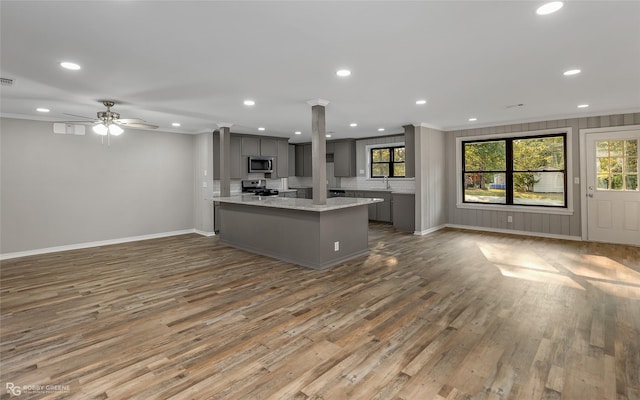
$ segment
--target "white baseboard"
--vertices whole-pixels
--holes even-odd
[[[415,230],[414,235],[419,236],[424,235],[437,231],[446,227],[448,225],[440,225],[435,227],[420,231],[416,231]]]
[[[204,231],[198,230],[194,230],[194,232],[200,235],[207,237],[215,236],[216,235],[215,232]]]
[[[10,253],[0,254],[0,260],[4,260],[21,257],[44,254],[63,251],[81,249],[130,242],[173,236],[194,233],[200,233],[193,229],[187,229],[185,230],[173,231],[153,234],[113,239],[60,246]]]
[[[577,241],[582,241],[582,238],[579,236],[575,236],[554,234],[537,232],[523,231],[494,228],[451,224],[446,224],[445,227],[452,228],[477,231],[482,231],[500,233],[518,235],[539,237],[557,239]]]

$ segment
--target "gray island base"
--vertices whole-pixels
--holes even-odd
[[[315,269],[324,269],[368,252],[368,204],[382,201],[382,199],[336,198],[327,199],[327,205],[314,205],[310,199],[250,196],[231,196],[212,199],[220,203],[220,240],[224,243],[244,250]]]

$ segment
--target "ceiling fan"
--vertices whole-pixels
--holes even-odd
[[[97,120],[87,117],[71,114],[66,114],[69,115],[94,120],[94,125],[92,129],[97,135],[105,136],[109,139],[111,135],[118,136],[124,132],[123,127],[150,129],[157,129],[158,125],[149,124],[142,120],[137,118],[121,119],[119,113],[110,110],[115,105],[115,101],[107,100],[102,100],[102,104],[106,107],[106,111],[101,111],[97,112]]]

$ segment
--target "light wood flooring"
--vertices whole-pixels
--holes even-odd
[[[396,232],[386,224],[371,225],[369,254],[325,271],[311,270],[233,249],[219,243],[218,238],[187,235],[3,261],[1,267],[1,399],[12,398],[6,389],[7,383],[23,388],[19,398],[130,399],[406,399],[628,399],[640,399],[640,248],[513,236],[446,229],[421,237]]]

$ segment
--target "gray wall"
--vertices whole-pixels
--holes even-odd
[[[87,130],[86,136],[62,135],[52,133],[52,123],[2,118],[0,122],[1,171],[0,218],[0,254],[161,233],[194,228],[194,143],[194,136],[128,129],[120,137],[112,138],[111,147],[100,143],[100,137]]]
[[[415,160],[416,164],[415,177],[415,232],[422,233],[447,224],[447,208],[448,202],[446,189],[445,191],[447,177],[445,147],[447,134],[440,131],[420,126],[415,126]]]
[[[581,222],[580,185],[573,184],[573,177],[579,177],[580,171],[580,159],[579,136],[580,129],[640,124],[640,113],[633,114],[620,114],[603,116],[556,120],[497,126],[482,128],[447,132],[446,152],[448,156],[447,165],[448,222],[449,224],[508,230],[577,237],[581,236]],[[514,133],[558,128],[572,127],[572,143],[568,144],[572,147],[572,176],[568,177],[568,184],[573,186],[573,215],[558,215],[543,213],[527,213],[508,211],[500,211],[469,209],[460,209],[456,207],[456,138],[463,136],[477,136],[504,133]],[[513,215],[513,223],[507,223],[507,215]]]

